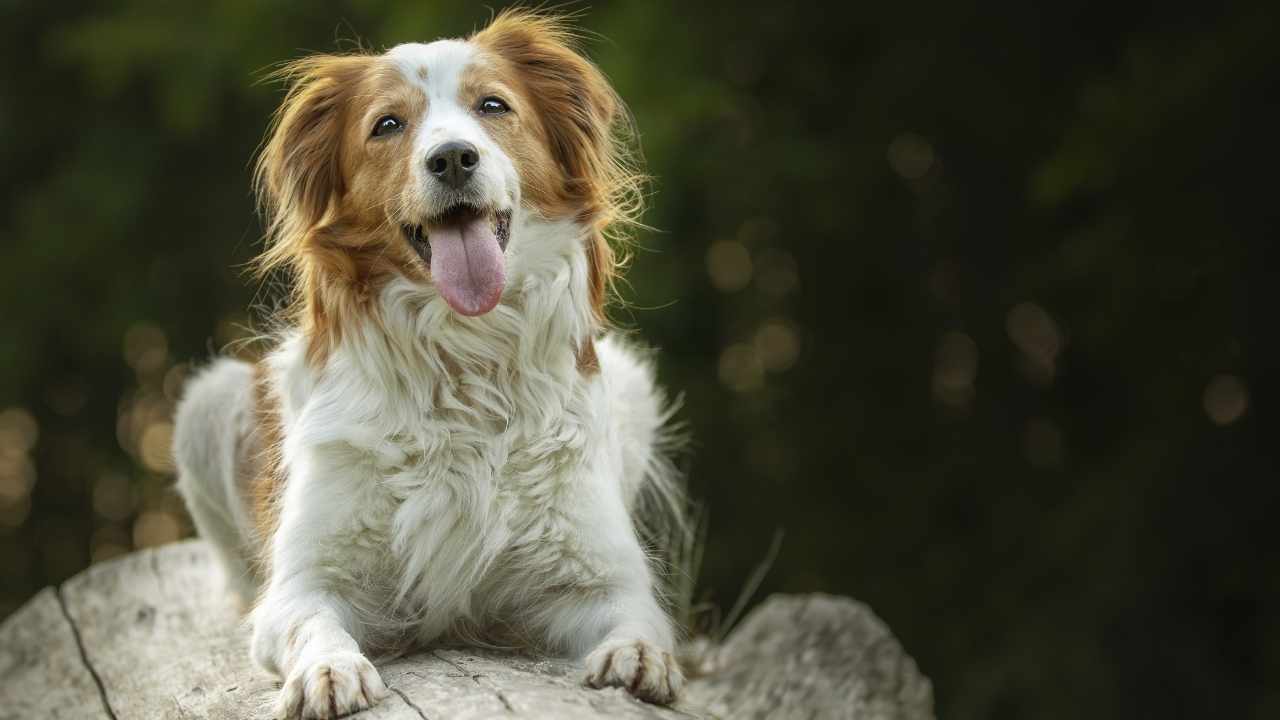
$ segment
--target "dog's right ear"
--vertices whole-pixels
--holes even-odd
[[[266,225],[268,246],[258,261],[258,271],[265,273],[283,266],[296,268],[309,237],[324,220],[332,204],[346,192],[341,160],[342,140],[348,103],[369,63],[369,56],[315,55],[291,62],[268,76],[287,83],[288,91],[274,117],[269,135],[256,162],[254,184]]]

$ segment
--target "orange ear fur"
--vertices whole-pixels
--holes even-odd
[[[622,229],[636,225],[643,208],[642,186],[646,178],[636,169],[637,159],[631,148],[634,132],[626,107],[600,70],[576,50],[576,37],[564,20],[537,10],[509,9],[498,14],[490,24],[471,39],[514,64],[530,96],[539,105],[551,152],[568,180],[563,191],[572,205],[582,209],[578,219],[591,229],[587,242],[592,306],[599,320],[604,321],[609,292],[625,260],[609,241],[621,244],[626,240]]]
[[[288,82],[288,90],[255,165],[254,186],[266,226],[266,248],[256,260],[256,272],[263,278],[280,269],[291,273],[295,316],[310,340],[313,360],[330,345],[341,325],[334,316],[342,311],[341,287],[360,280],[353,276],[355,265],[349,251],[338,251],[328,225],[336,221],[333,211],[347,190],[341,164],[342,142],[347,102],[368,67],[369,55],[318,55],[290,62],[268,77]]]

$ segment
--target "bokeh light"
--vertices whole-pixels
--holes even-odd
[[[133,487],[128,477],[122,473],[106,472],[99,476],[94,483],[92,493],[92,503],[95,513],[108,521],[117,522],[123,521],[131,517],[136,506]]]
[[[27,519],[31,506],[31,493],[37,479],[36,470],[29,454],[36,446],[39,436],[39,425],[29,411],[21,407],[9,407],[0,412],[0,527],[15,528],[21,526]]]
[[[130,327],[124,337],[124,356],[126,363],[141,375],[153,373],[160,370],[165,366],[168,355],[168,346],[167,339],[163,331],[150,324],[139,323]]]
[[[924,177],[934,165],[934,153],[933,146],[924,138],[913,133],[904,133],[894,138],[888,147],[887,153],[889,164],[896,173],[905,180],[918,180]]]
[[[1064,338],[1057,324],[1045,309],[1033,302],[1023,302],[1013,307],[1007,314],[1006,329],[1009,339],[1021,352],[1021,368],[1027,379],[1038,385],[1048,385],[1052,383],[1057,371],[1057,359],[1063,348]]]
[[[785,321],[775,319],[766,322],[757,330],[754,343],[755,353],[764,369],[771,372],[783,372],[790,369],[795,364],[800,352],[800,342],[798,334],[794,328]]]
[[[953,410],[967,410],[975,395],[975,383],[978,372],[979,353],[976,342],[968,334],[957,331],[949,331],[940,338],[934,356],[934,364],[932,384],[933,396],[937,402]]]
[[[726,347],[721,353],[719,363],[719,379],[727,387],[736,392],[747,392],[759,388],[763,384],[764,368],[753,344],[735,343]]]
[[[708,248],[706,259],[707,272],[714,287],[723,292],[735,292],[747,286],[751,279],[753,270],[753,263],[749,252],[741,243],[734,241],[717,241]]]
[[[173,512],[149,511],[140,514],[134,522],[133,531],[133,542],[135,546],[141,548],[158,546],[175,541],[182,536],[182,524]]]
[[[1249,404],[1248,388],[1242,379],[1237,376],[1229,374],[1219,374],[1211,379],[1204,390],[1203,397],[1204,411],[1213,423],[1220,426],[1227,426],[1239,420],[1247,411]]]

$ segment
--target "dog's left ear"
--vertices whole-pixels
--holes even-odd
[[[332,205],[346,190],[340,164],[343,125],[347,102],[369,61],[365,56],[314,55],[289,63],[268,77],[283,80],[288,84],[288,92],[275,116],[270,133],[258,157],[255,172],[255,185],[268,227],[268,248],[258,262],[264,271],[279,266],[296,266],[311,248],[313,235],[325,219]]]
[[[601,71],[577,51],[574,34],[563,20],[541,12],[524,9],[505,10],[471,40],[513,64],[529,96],[539,105],[541,122],[554,160],[561,168],[565,181],[562,191],[566,205],[580,209],[578,220],[592,228],[587,247],[591,268],[591,296],[597,316],[603,320],[608,290],[618,265],[605,233],[612,224],[634,222],[640,210],[639,175],[631,166],[626,140],[630,120],[624,105]]]

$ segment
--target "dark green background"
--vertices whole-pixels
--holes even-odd
[[[587,46],[633,108],[656,185],[619,320],[659,346],[663,382],[681,393],[696,445],[687,462],[694,491],[710,510],[699,596],[727,609],[780,527],[786,538],[762,592],[828,590],[869,601],[934,680],[942,718],[1280,717],[1280,579],[1277,569],[1276,254],[1280,44],[1275,3],[1018,3],[854,3],[826,5],[597,1],[580,22],[602,36]],[[188,532],[164,465],[165,423],[183,367],[242,335],[251,301],[270,301],[239,269],[259,247],[247,168],[281,90],[254,82],[271,63],[364,40],[372,48],[466,32],[489,16],[479,4],[277,1],[0,3],[0,311],[0,573],[0,615],[97,559]]]

